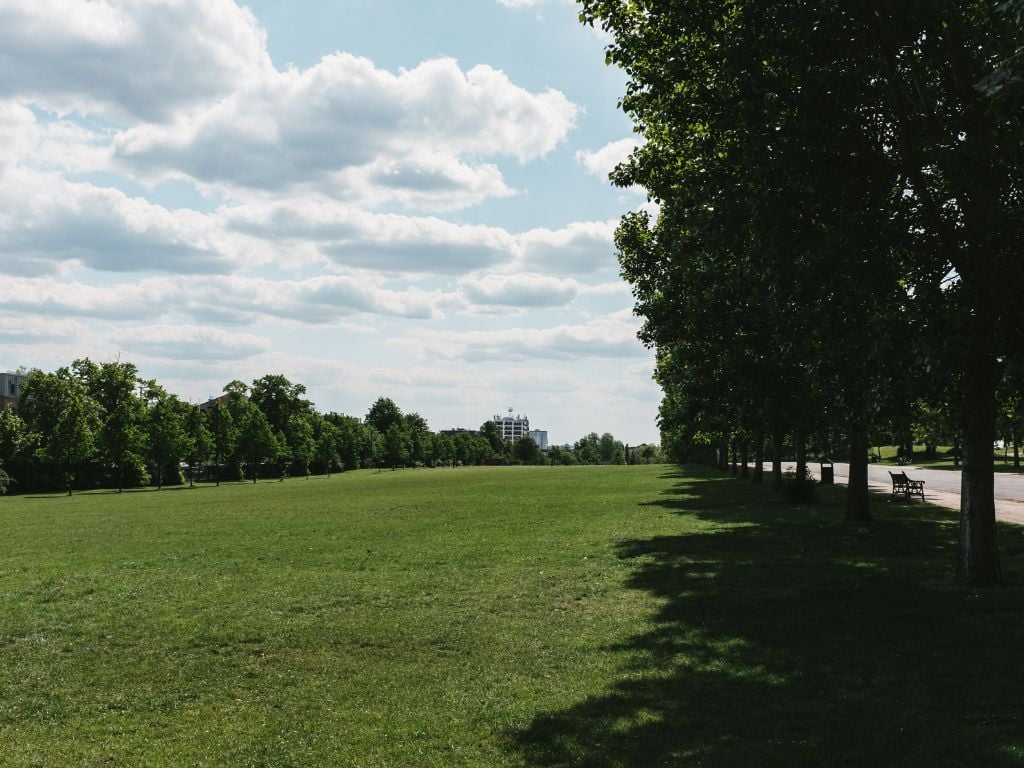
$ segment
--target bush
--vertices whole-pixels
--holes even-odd
[[[787,500],[796,503],[801,503],[811,501],[815,498],[816,490],[818,484],[809,470],[805,470],[805,474],[801,477],[795,472],[787,472],[783,474],[783,491]]]
[[[7,473],[0,467],[0,496],[5,495],[13,481]]]

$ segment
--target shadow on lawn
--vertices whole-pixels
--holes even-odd
[[[628,586],[659,598],[662,607],[626,645],[604,649],[621,659],[620,682],[568,709],[539,716],[513,740],[528,764],[542,766],[686,766],[841,765],[1024,766],[1024,703],[1021,699],[1020,653],[1024,645],[1024,595],[1019,574],[1024,545],[1024,528],[1001,528],[1009,585],[980,593],[963,588],[948,568],[957,527],[948,518],[928,519],[937,510],[920,505],[915,516],[880,520],[869,526],[844,526],[837,496],[819,506],[790,507],[770,497],[770,490],[700,473],[686,478],[652,504],[725,525],[710,530],[622,543],[619,555],[636,563]]]

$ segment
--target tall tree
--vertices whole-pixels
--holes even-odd
[[[137,368],[132,363],[110,362],[97,364],[85,357],[73,362],[73,369],[85,384],[89,394],[99,407],[100,428],[97,437],[97,443],[102,459],[114,465],[118,492],[122,492],[127,468],[132,485],[148,482],[148,476],[144,464],[147,436],[145,423],[146,411],[145,404],[139,394],[140,381]]]
[[[193,487],[196,466],[208,461],[215,451],[215,439],[207,425],[207,417],[197,405],[188,405],[185,416],[185,430],[188,437],[188,451],[186,457],[189,467],[189,486]]]
[[[247,400],[241,400],[237,403],[238,415],[234,417],[238,427],[238,437],[237,446],[238,454],[248,469],[254,483],[258,481],[260,467],[266,461],[278,458],[285,449],[280,442],[263,412]]]
[[[31,436],[23,419],[10,407],[0,408],[0,467],[13,477],[8,482],[16,482],[17,466],[24,455],[30,450],[31,442]]]
[[[146,386],[145,397],[148,404],[147,421],[150,457],[155,466],[158,489],[162,490],[167,469],[173,471],[175,481],[180,483],[181,478],[180,465],[193,449],[193,439],[187,428],[187,418],[191,407],[175,395],[168,392],[154,381],[149,381]]]
[[[234,453],[237,440],[237,431],[231,411],[226,403],[217,401],[208,408],[207,421],[212,441],[212,453],[215,463],[215,473],[216,484],[219,486],[225,460]]]
[[[401,424],[404,414],[392,399],[382,396],[377,399],[369,410],[364,421],[382,434],[386,434],[391,426]]]
[[[42,460],[52,462],[64,478],[68,495],[72,495],[75,466],[95,456],[95,438],[99,425],[96,403],[89,397],[84,383],[65,366],[52,373],[32,370],[23,386],[19,401],[19,414],[23,416],[30,430],[38,436],[37,457]]]

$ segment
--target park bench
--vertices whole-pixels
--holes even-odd
[[[892,495],[895,496],[901,495],[908,499],[914,496],[919,496],[924,501],[924,481],[912,480],[907,476],[905,472],[894,473],[890,471],[889,473],[892,480]]]

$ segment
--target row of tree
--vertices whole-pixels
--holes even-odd
[[[446,466],[491,463],[558,464],[627,463],[627,450],[609,434],[588,434],[571,448],[557,448],[545,455],[530,437],[506,442],[494,421],[485,422],[478,431],[431,432],[425,419],[417,413],[404,413],[390,398],[379,397],[363,419],[338,413],[320,413],[306,397],[305,387],[277,374],[265,375],[248,385],[236,380],[227,385],[222,396],[200,406],[187,403],[154,381],[141,379],[135,365],[121,361],[102,363],[82,359],[51,373],[34,370],[25,379],[17,409],[0,409],[0,491],[13,480],[20,489],[28,489],[109,487],[118,488],[183,483],[185,468],[190,482],[197,478],[211,481],[253,479],[272,474],[282,477],[371,467]],[[660,452],[652,445],[630,450],[629,457],[635,463],[660,461]]]
[[[847,449],[851,468],[847,519],[870,520],[866,472],[869,438],[877,431],[902,431],[914,412],[928,412],[940,434],[960,445],[964,455],[959,570],[974,584],[999,579],[993,488],[993,445],[999,408],[1008,413],[1016,438],[1020,435],[1024,270],[1020,261],[1024,236],[1024,0],[904,0],[888,3],[859,0],[736,0],[727,4],[688,0],[582,0],[581,20],[610,32],[607,60],[623,68],[630,79],[622,103],[645,142],[612,176],[617,185],[641,185],[661,207],[655,218],[641,211],[623,217],[616,239],[623,274],[633,286],[637,312],[646,319],[641,338],[657,350],[657,378],[665,393],[659,416],[663,442],[678,457],[709,447],[755,454],[791,442],[803,477],[811,439]]]

